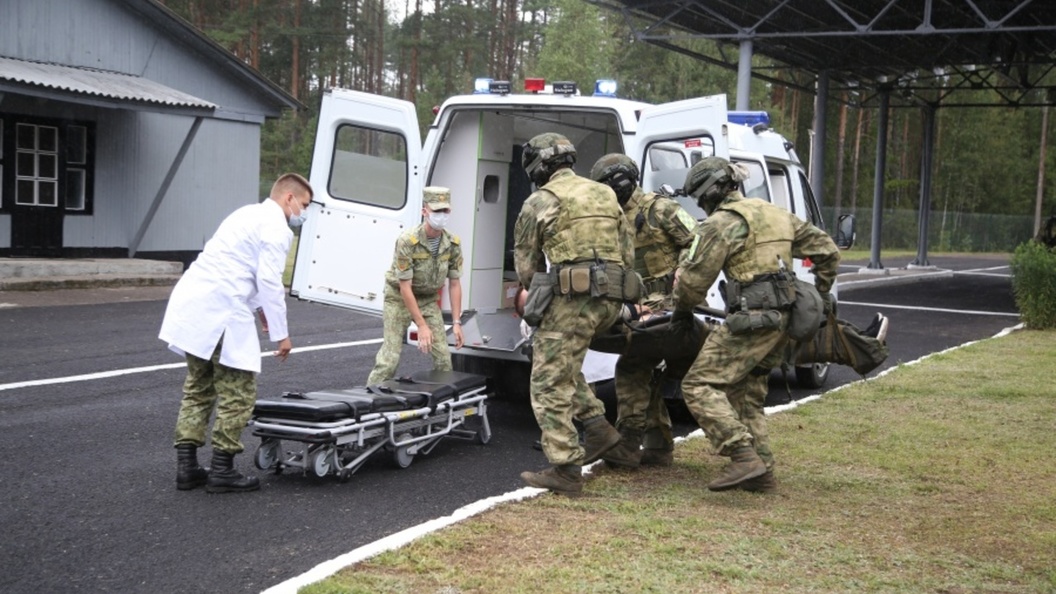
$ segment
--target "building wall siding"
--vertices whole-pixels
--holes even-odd
[[[3,16],[0,20],[0,56],[121,72],[144,77],[214,103],[234,119],[205,119],[138,248],[139,252],[183,252],[200,250],[225,216],[237,208],[259,200],[260,124],[266,116],[278,116],[281,110],[270,97],[164,31],[114,0],[3,0]],[[0,104],[0,112],[36,117],[81,120],[95,123],[94,201],[92,215],[65,215],[63,223],[63,246],[67,248],[127,248],[131,244],[195,118],[151,111],[86,106],[72,102],[41,99],[7,93]],[[0,249],[11,246],[10,215],[0,214]]]
[[[251,89],[211,60],[204,57],[114,0],[4,0],[4,18],[0,19],[0,55],[28,60],[99,69],[141,76],[209,101],[235,113],[279,115],[278,111],[261,100]]]

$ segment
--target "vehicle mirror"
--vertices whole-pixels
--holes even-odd
[[[835,242],[838,248],[844,250],[849,249],[854,245],[856,238],[856,220],[853,214],[844,214],[839,217],[836,231]]]

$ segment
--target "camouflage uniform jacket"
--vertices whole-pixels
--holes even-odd
[[[655,282],[674,272],[685,251],[692,243],[697,222],[674,200],[656,193],[646,193],[637,187],[631,197],[624,206],[625,217],[635,231],[635,269],[646,284],[648,294],[658,291],[649,283],[659,287],[664,282]]]
[[[613,191],[607,186],[576,175],[570,168],[564,168],[554,173],[549,182],[530,196],[525,202],[515,224],[515,265],[519,280],[523,286],[528,287],[536,271],[546,271],[545,255],[553,265],[595,258],[620,264],[627,270],[633,269],[634,258],[633,231],[625,219]]]
[[[750,228],[750,221],[738,212],[755,212],[754,225],[766,225],[768,221],[777,226],[788,226],[791,258],[809,258],[813,263],[812,272],[815,276],[815,284],[820,293],[829,291],[835,278],[840,258],[838,249],[827,233],[790,213],[759,199],[747,199],[738,192],[732,192],[706,220],[697,227],[694,241],[686,257],[675,293],[676,309],[685,310],[691,309],[704,300],[706,293],[722,270],[732,278],[728,269],[732,262],[747,262],[765,252],[755,245],[756,235],[766,235],[768,230],[759,228],[760,234]],[[777,272],[776,257],[774,262],[755,262],[749,265],[759,272]]]
[[[459,237],[447,231],[442,231],[438,252],[435,256],[430,252],[424,223],[413,229],[404,233],[397,239],[392,266],[386,274],[386,282],[389,287],[399,291],[399,280],[412,280],[412,292],[417,296],[434,295],[441,289],[447,279],[457,279],[462,275],[463,257]]]

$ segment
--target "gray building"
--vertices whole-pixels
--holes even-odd
[[[284,109],[303,107],[291,96],[154,0],[0,0],[0,256],[77,257],[136,257],[191,261],[228,212],[259,199],[260,130],[266,118],[279,117]]]

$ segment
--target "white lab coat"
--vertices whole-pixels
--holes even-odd
[[[281,206],[270,198],[261,203],[242,207],[228,216],[174,288],[169,300],[159,335],[177,355],[189,353],[203,359],[210,359],[219,340],[224,337],[220,362],[226,366],[259,373],[261,368],[261,352],[254,313],[257,307],[262,307],[268,322],[270,339],[276,343],[288,337],[285,297],[282,276],[293,235]]]

